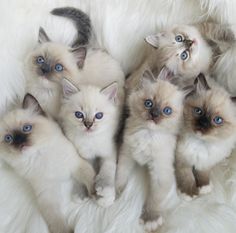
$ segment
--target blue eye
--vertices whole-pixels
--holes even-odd
[[[172,113],[172,108],[170,107],[166,107],[163,109],[163,113],[166,115],[171,115]]]
[[[203,112],[201,108],[197,107],[194,108],[194,113],[200,116],[204,113]]]
[[[153,104],[152,100],[148,99],[146,100],[145,100],[144,105],[146,108],[150,108],[154,105]]]
[[[39,56],[39,58],[38,56],[36,60],[38,64],[43,64],[45,61],[43,57],[41,56]]]
[[[59,72],[63,71],[64,67],[60,64],[59,63],[55,65],[55,69],[58,73]]]
[[[180,55],[180,57],[183,61],[184,60],[188,59],[189,55],[189,52],[187,50],[183,51]]]
[[[76,111],[75,114],[76,117],[80,119],[83,118],[84,118],[84,116],[82,112],[78,111]]]
[[[13,142],[13,138],[12,135],[8,134],[9,135],[5,135],[4,140],[5,142],[9,144]]]
[[[23,132],[30,132],[32,129],[32,125],[24,125],[23,128]]]
[[[213,120],[215,124],[220,125],[223,123],[223,118],[219,116],[216,116]]]
[[[97,119],[101,119],[103,117],[103,113],[101,112],[99,112],[95,114],[95,118]]]
[[[178,42],[183,42],[183,40],[184,40],[182,35],[178,35],[175,37],[175,41]]]

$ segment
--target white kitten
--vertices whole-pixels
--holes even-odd
[[[14,171],[27,180],[32,187],[40,210],[48,224],[51,233],[62,233],[71,232],[71,229],[67,222],[66,216],[72,203],[72,195],[75,191],[75,183],[86,185],[89,193],[91,193],[93,187],[91,187],[94,177],[94,173],[92,167],[84,160],[79,157],[74,147],[63,135],[59,126],[54,122],[44,116],[44,113],[37,101],[33,96],[27,94],[24,99],[23,104],[23,109],[17,109],[12,111],[5,115],[3,119],[0,123],[0,133],[1,141],[0,150],[1,158],[14,169]]]
[[[230,155],[236,141],[236,107],[229,95],[223,88],[212,82],[210,86],[208,84],[203,74],[201,74],[196,78],[193,91],[186,97],[184,108],[184,126],[182,127],[180,136],[178,140],[176,155],[176,174],[178,185],[181,191],[193,196],[199,193],[199,187],[210,185],[210,180],[209,175],[212,168],[218,163]]]
[[[117,187],[119,192],[123,190],[136,163],[141,166],[147,167],[149,178],[149,187],[144,208],[144,212],[142,217],[148,230],[155,230],[160,222],[159,218],[163,210],[166,210],[166,199],[173,190],[173,199],[177,199],[176,188],[173,164],[176,139],[182,117],[182,106],[183,94],[172,84],[165,80],[168,74],[164,68],[156,80],[150,72],[146,71],[143,76],[141,87],[137,90],[132,92],[129,98],[129,103],[130,115],[127,121],[124,135],[123,144],[119,156],[117,175]]]

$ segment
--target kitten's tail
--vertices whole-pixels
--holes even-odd
[[[63,7],[61,8],[56,8],[51,11],[51,14],[68,18],[72,20],[76,27],[78,31],[78,39],[73,43],[72,47],[76,47],[80,45],[83,45],[88,44],[89,41],[91,36],[91,23],[90,19],[88,15],[82,11],[76,8],[70,7]]]

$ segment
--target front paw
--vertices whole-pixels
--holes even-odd
[[[98,205],[99,205],[106,208],[107,207],[111,206],[114,202],[115,198],[115,188],[110,186],[102,187],[104,186],[97,186],[95,187],[96,193],[96,197]]]
[[[199,194],[202,195],[207,194],[211,192],[213,188],[213,186],[210,182],[210,184],[203,186],[199,188]]]
[[[154,219],[148,220],[149,219],[142,220],[144,219],[140,219],[140,224],[143,225],[145,231],[148,232],[152,232],[157,230],[163,223],[163,218],[160,216]]]

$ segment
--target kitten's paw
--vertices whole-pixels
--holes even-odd
[[[184,193],[180,193],[181,198],[185,201],[188,202],[192,201],[194,198],[194,196],[192,196],[192,197]]]
[[[148,232],[152,232],[157,230],[159,226],[160,227],[163,223],[163,219],[164,218],[160,217],[159,218],[155,220],[152,220],[148,221],[150,220],[145,221],[142,219],[140,219],[140,222],[143,226],[145,231]]]
[[[199,194],[203,195],[206,194],[210,193],[212,191],[213,187],[211,183],[209,185],[201,186],[203,187],[199,188]]]
[[[108,207],[114,203],[115,197],[115,188],[113,187],[108,187],[110,186],[104,187],[98,186],[100,187],[96,187],[96,191],[97,201],[98,205],[99,205],[106,208],[107,207]]]

